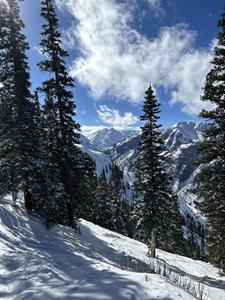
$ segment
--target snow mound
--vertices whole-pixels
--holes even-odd
[[[189,300],[196,299],[161,275],[132,272],[123,267],[133,260],[137,263],[144,264],[149,260],[146,255],[147,249],[146,245],[82,220],[80,224],[81,234],[75,233],[73,229],[61,226],[56,226],[48,230],[40,221],[33,216],[28,215],[20,204],[14,208],[10,199],[0,200],[0,299],[30,300],[73,299],[96,300],[121,300],[128,299],[145,300],[156,299],[167,300],[178,299]],[[171,254],[158,250],[158,256],[176,271],[181,274],[187,274],[196,282],[205,282],[209,300],[225,300],[225,278],[219,278],[217,269],[206,263]]]

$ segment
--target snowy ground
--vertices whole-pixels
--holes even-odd
[[[146,300],[157,299],[166,300],[179,299],[188,300],[197,299],[161,275],[131,272],[126,270],[133,264],[144,265],[149,261],[146,255],[147,247],[143,244],[85,221],[81,221],[81,234],[74,233],[72,229],[61,226],[56,226],[48,230],[35,218],[27,215],[21,207],[14,208],[9,200],[0,200],[0,299],[30,300],[37,299],[45,300],[54,299],[62,299],[107,300],[111,299],[116,300],[127,299]],[[159,257],[178,274],[191,277],[194,282],[204,282],[208,300],[225,300],[225,278],[219,277],[217,269],[206,263],[171,254],[158,250]]]

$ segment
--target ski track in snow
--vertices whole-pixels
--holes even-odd
[[[144,264],[148,261],[146,245],[82,220],[80,225],[82,234],[75,233],[73,229],[61,226],[55,226],[47,231],[41,221],[32,216],[28,215],[19,203],[16,207],[12,206],[10,199],[0,200],[0,299],[21,300],[81,299],[88,300],[123,300],[127,299],[138,300],[176,300],[180,299],[191,300],[195,298],[162,276],[154,274],[139,273],[123,270],[122,266],[135,260],[136,263]],[[225,278],[218,275],[218,270],[209,264],[157,250],[157,255],[179,274],[190,276],[196,282],[204,281],[209,300],[225,300]]]

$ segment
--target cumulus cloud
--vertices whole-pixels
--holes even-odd
[[[116,128],[124,129],[129,127],[132,125],[136,124],[138,121],[138,117],[134,115],[130,112],[127,112],[123,115],[120,114],[119,110],[110,108],[106,105],[101,105],[99,109],[97,111],[99,117],[101,121],[112,126]]]
[[[195,49],[196,32],[190,31],[187,25],[179,24],[173,27],[165,27],[161,29],[157,38],[151,39],[142,35],[132,27],[133,15],[132,9],[123,2],[115,0],[56,0],[61,8],[66,8],[74,17],[76,21],[68,32],[70,41],[79,45],[80,55],[71,66],[71,74],[83,85],[87,87],[94,98],[99,99],[104,96],[109,95],[119,100],[124,100],[139,104],[143,99],[145,90],[151,81],[155,88],[164,87],[170,95],[170,103],[180,103],[182,110],[190,114],[196,114],[202,109],[203,104],[200,100],[201,88],[209,68],[209,63],[211,55],[211,48],[205,49]],[[160,1],[148,0],[151,5],[159,5]]]

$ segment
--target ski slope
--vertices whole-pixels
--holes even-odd
[[[159,299],[164,300],[188,300],[197,299],[161,275],[136,272],[130,267],[134,265],[144,265],[148,262],[146,245],[82,220],[80,226],[81,234],[75,233],[73,229],[61,226],[56,226],[48,230],[40,221],[33,216],[28,215],[20,205],[13,207],[10,199],[1,199],[0,204],[0,299],[31,300],[69,299],[92,300],[120,300],[124,299],[143,300]],[[158,250],[159,259],[163,260],[179,274],[190,276],[196,282],[204,282],[208,300],[225,300],[225,278],[219,276],[217,269],[206,263],[171,254]]]

